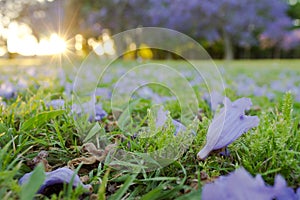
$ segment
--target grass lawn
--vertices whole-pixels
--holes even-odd
[[[100,82],[96,81],[95,75],[99,69],[104,69],[97,60],[83,63],[76,61],[73,66],[67,62],[58,67],[47,59],[46,60],[0,60],[0,84],[6,84],[1,89],[8,91],[9,97],[0,97],[0,199],[14,199],[35,193],[41,184],[39,178],[27,185],[20,186],[17,181],[26,173],[31,172],[38,163],[46,163],[50,171],[67,165],[77,171],[84,184],[90,184],[94,192],[86,194],[82,187],[75,188],[63,187],[59,194],[55,194],[49,199],[91,199],[95,198],[104,199],[201,199],[201,189],[205,184],[231,172],[242,166],[253,175],[260,174],[267,184],[273,185],[275,174],[281,174],[285,179],[289,187],[296,188],[300,187],[300,97],[300,64],[300,60],[243,60],[227,62],[215,61],[226,87],[226,96],[233,101],[241,97],[249,97],[253,104],[247,115],[258,116],[260,120],[259,126],[250,130],[228,146],[229,155],[223,156],[216,152],[212,153],[203,161],[197,160],[197,154],[205,144],[206,134],[214,115],[208,102],[202,97],[206,94],[205,82],[197,82],[193,73],[189,73],[186,61],[157,61],[183,71],[184,79],[192,83],[191,87],[197,101],[197,117],[189,115],[181,116],[183,109],[181,100],[171,98],[173,93],[165,87],[150,84],[145,91],[140,89],[131,95],[127,93],[128,86],[144,76],[168,82],[183,95],[183,101],[189,102],[189,94],[177,77],[162,73],[137,75],[130,78],[118,86],[120,93],[113,93],[117,96],[111,105],[111,91],[127,70],[142,63],[126,61],[116,61],[105,73]],[[72,108],[72,104],[80,102],[72,97],[72,86],[74,80],[80,81],[83,76],[85,80],[84,85],[77,85],[81,101],[91,99],[85,91],[93,91],[87,83],[95,82],[100,89],[94,100],[102,104],[102,108],[108,114],[99,120],[89,120],[90,116],[83,111],[77,116]],[[155,127],[155,109],[154,95],[163,102],[164,106],[169,112],[165,125],[159,128]],[[160,160],[161,169],[157,162],[145,157],[153,152],[158,152],[155,156],[170,153],[172,160]],[[187,129],[177,136],[173,136],[176,127],[171,120],[187,121]],[[113,160],[108,152],[112,148],[124,151],[126,154],[123,160]],[[124,100],[130,96],[129,110],[131,114],[131,119],[124,118]],[[58,108],[48,103],[56,99],[64,99],[63,105]],[[85,74],[76,75],[76,71],[84,66],[91,70]],[[148,164],[149,168],[144,167],[140,160],[134,162],[130,152]],[[49,155],[37,161],[37,155],[44,150]],[[93,142],[96,149],[89,150],[85,147]],[[191,137],[191,130],[196,130],[196,135]],[[112,114],[121,117],[116,121]],[[35,169],[37,175],[39,168]],[[174,149],[176,154],[171,154]]]

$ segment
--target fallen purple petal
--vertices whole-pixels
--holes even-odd
[[[80,105],[76,104],[73,104],[72,107],[71,111],[74,115],[75,113],[75,117],[80,116],[84,116],[82,115],[88,114],[89,118],[87,119],[91,122],[95,121],[99,121],[106,117],[107,115],[106,111],[102,109],[102,104],[99,103],[95,105],[90,102],[88,102]]]
[[[275,196],[277,200],[296,200],[298,199],[296,194],[294,193],[293,189],[288,187],[285,180],[281,175],[277,175],[275,178],[275,181],[273,189],[273,193]]]
[[[214,91],[210,93],[205,93],[203,97],[203,99],[207,102],[208,102],[209,105],[212,111],[216,111],[220,104],[222,104],[223,101],[225,97],[220,93],[216,91]]]
[[[164,111],[163,107],[161,105],[158,111],[157,110],[156,123],[156,128],[160,128],[164,126],[168,118],[168,115],[169,111]],[[183,132],[186,131],[186,127],[181,123],[173,119],[172,118],[172,122],[175,127],[175,130],[174,135],[176,136],[179,132]],[[193,131],[191,132],[195,135],[197,134]]]
[[[183,132],[186,131],[186,127],[181,123],[175,120],[172,120],[172,122],[175,127],[175,131],[174,135],[176,136],[179,132]],[[193,131],[192,133],[195,135],[195,134]]]
[[[10,99],[15,97],[16,93],[16,89],[13,85],[13,84],[9,82],[4,82],[6,83],[2,83],[0,86],[0,97],[2,97],[6,99]]]
[[[65,101],[62,99],[57,99],[53,100],[49,101],[51,102],[46,103],[46,105],[48,108],[52,107],[54,109],[63,109],[65,106]]]
[[[62,184],[71,184],[72,182],[72,186],[75,188],[81,186],[88,191],[92,190],[91,185],[84,185],[81,181],[78,175],[77,175],[71,170],[69,168],[63,167],[64,168],[59,168],[51,172],[45,172],[46,176],[46,178],[44,182],[40,187],[37,193],[40,194],[45,194],[47,188],[57,185]],[[29,179],[32,173],[33,172],[31,172],[26,174],[19,180],[19,184],[22,185],[26,183]]]
[[[216,114],[211,123],[208,130],[206,144],[202,150],[197,155],[199,159],[203,159],[213,150],[220,149],[232,143],[244,133],[250,129],[259,125],[259,118],[256,116],[249,116],[245,115],[245,110],[248,110],[252,104],[250,99],[246,98],[241,98],[235,101],[236,102],[232,102],[227,98],[225,98],[224,106],[217,115]]]
[[[164,111],[163,107],[160,107],[158,111],[157,110],[156,123],[156,128],[160,128],[163,127],[163,126],[167,120],[168,111]]]
[[[177,99],[175,97],[161,96],[153,91],[151,88],[147,87],[143,87],[137,91],[137,96],[144,99],[148,99],[158,104],[165,103],[163,102],[175,100]]]
[[[0,107],[1,107],[5,108],[6,106],[6,102],[4,102],[0,100]]]
[[[298,200],[297,196],[291,188],[287,187],[284,179],[279,175],[276,177],[274,187],[266,185],[260,174],[253,178],[244,168],[240,168],[226,176],[220,176],[217,180],[212,183],[205,184],[202,190],[202,200],[214,200],[223,199],[238,200],[242,199],[268,200],[276,199],[281,200]]]
[[[96,104],[95,107],[95,116],[91,115],[89,118],[89,121],[99,121],[106,117],[107,115],[106,111],[103,110],[102,105],[103,104]]]
[[[95,92],[95,96],[99,96],[102,98],[100,99],[104,99],[107,100],[111,98],[112,94],[111,90],[107,88],[96,88]]]

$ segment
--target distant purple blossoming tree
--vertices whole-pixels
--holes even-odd
[[[286,14],[288,6],[285,1],[277,0],[215,0],[205,1],[191,0],[187,1],[181,0],[166,0],[158,1],[152,0],[152,5],[149,14],[152,18],[152,25],[160,26],[164,26],[191,34],[199,38],[203,38],[211,42],[219,41],[223,41],[225,49],[225,58],[229,59],[233,58],[234,45],[242,47],[248,47],[258,44],[258,36],[262,33],[264,33],[266,37],[271,35],[275,42],[282,40],[287,31],[287,28],[292,26],[292,21]]]
[[[288,50],[300,45],[300,29],[297,29],[293,30],[289,32],[285,35],[281,44],[282,48],[286,50]]]

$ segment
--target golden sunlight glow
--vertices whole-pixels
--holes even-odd
[[[110,34],[104,33],[102,37],[103,41],[103,47],[106,54],[110,55],[114,55],[115,53],[114,43],[113,41],[109,35]]]
[[[36,37],[32,34],[32,30],[28,25],[24,24],[20,24],[16,22],[13,22],[9,24],[8,28],[0,33],[3,37],[7,39],[7,51],[11,53],[17,53],[24,56],[45,55],[49,55],[60,54],[65,52],[67,48],[66,42],[55,33],[51,34],[49,38],[43,38],[38,41]]]
[[[104,51],[103,47],[101,43],[96,41],[94,38],[89,38],[88,41],[88,45],[92,47],[95,53],[100,56],[104,55],[105,52]]]
[[[140,48],[138,52],[138,54],[141,58],[146,59],[152,59],[153,57],[153,53],[151,49],[148,45],[142,43],[140,46]]]
[[[137,47],[135,43],[132,42],[127,48],[126,52],[123,56],[124,59],[127,60],[134,60],[136,56],[136,52],[135,52]]]
[[[54,32],[52,35],[51,33],[50,39],[41,39],[36,50],[36,55],[51,55],[64,53],[66,50],[66,42],[56,34]]]
[[[10,23],[7,30],[6,35],[4,33],[4,37],[5,35],[7,39],[7,50],[11,53],[18,53],[22,55],[27,56],[35,55],[35,50],[37,43],[37,39],[32,35],[32,31],[27,25],[23,24],[19,24],[15,22],[11,22],[13,23]]]
[[[114,42],[111,37],[107,33],[103,33],[102,37],[103,38],[99,40],[101,41],[97,41],[97,40],[93,38],[89,38],[88,40],[88,44],[94,51],[97,55],[101,56],[105,54],[108,55],[114,55],[116,53],[115,49]]]
[[[7,51],[5,47],[1,46],[0,47],[0,56],[1,56],[5,55]]]
[[[83,36],[81,34],[77,34],[75,37],[75,49],[78,51],[82,50],[83,46],[82,47],[83,41]]]

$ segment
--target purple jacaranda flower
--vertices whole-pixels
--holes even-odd
[[[75,187],[81,186],[86,189],[86,190],[91,191],[92,189],[91,185],[84,185],[81,181],[78,175],[74,173],[71,169],[64,167],[63,168],[59,168],[53,171],[49,172],[45,172],[46,177],[43,183],[40,187],[37,193],[40,194],[45,194],[47,190],[47,188],[51,187],[55,187],[55,185],[68,184],[72,183],[73,188],[77,188]],[[32,174],[32,172],[26,174],[19,180],[19,184],[22,185],[29,181],[30,177]]]
[[[80,105],[76,104],[73,104],[72,107],[72,113],[73,113],[77,116],[81,116],[86,114],[90,114],[88,115],[89,117],[88,119],[90,122],[102,120],[103,118],[107,116],[107,114],[105,110],[103,110],[102,106],[103,105],[99,103],[95,105],[94,106],[93,101],[89,102],[87,102]]]
[[[137,94],[142,98],[146,99],[150,99],[157,93],[154,93],[152,89],[146,86],[147,87],[142,87],[138,89]]]
[[[238,76],[236,82],[237,80],[237,85],[236,92],[237,90],[237,95],[242,96],[247,96],[253,94],[253,91],[256,85],[256,81],[254,79],[247,76],[243,74],[242,74]]]
[[[11,98],[15,97],[16,93],[16,89],[13,85],[13,84],[9,82],[5,82],[1,84],[0,87],[0,97],[3,97],[7,99],[11,99]]]
[[[279,75],[279,79],[271,82],[270,84],[270,88],[275,92],[286,92],[291,91],[291,93],[295,95],[297,99],[297,93],[299,93],[299,88],[298,75],[296,75],[288,73],[288,71],[284,71]]]
[[[46,103],[46,105],[48,108],[52,107],[54,109],[63,109],[65,106],[65,101],[62,99],[57,99],[53,100],[49,101],[51,102]]]
[[[197,155],[199,159],[203,159],[213,150],[220,149],[228,145],[233,142],[238,138],[244,133],[246,132],[251,128],[258,126],[259,122],[259,118],[256,116],[246,116],[244,111],[251,107],[252,103],[249,98],[241,98],[233,102],[232,102],[226,97],[224,101],[224,106],[219,113],[215,115],[209,127],[206,140],[206,144],[201,151]]]
[[[280,80],[274,80],[276,81],[272,81],[270,86],[272,90],[273,89],[274,91],[281,92],[285,92],[287,91],[286,84]]]
[[[71,97],[71,95],[73,91],[73,84],[69,82],[65,82],[64,87],[64,92],[67,97]]]
[[[270,92],[269,88],[265,85],[261,86],[255,85],[255,87],[253,89],[253,95],[255,96],[262,97],[260,96],[265,96],[270,100],[274,99],[275,95],[271,92]]]
[[[6,102],[4,102],[0,100],[0,107],[4,107],[5,109],[6,105]]]
[[[223,102],[225,97],[219,92],[215,91],[210,92],[212,93],[206,93],[203,95],[203,99],[207,102],[208,102],[209,105],[212,111],[216,111],[219,105]]]
[[[181,123],[175,120],[172,120],[172,122],[175,127],[175,131],[174,135],[176,136],[179,132],[183,132],[186,131],[186,127]],[[195,135],[196,135],[194,131],[191,132]]]
[[[38,71],[37,73],[38,68],[36,66],[32,66],[27,68],[26,68],[25,72],[31,77],[37,77]]]
[[[220,176],[215,182],[204,185],[202,189],[202,199],[205,200],[229,199],[233,200],[248,199],[255,199],[259,200],[266,199],[271,199],[273,195],[271,193],[272,190],[264,184],[262,177],[258,174],[254,179],[245,169],[241,168],[233,172],[227,176]]]
[[[102,100],[103,99],[107,99],[106,100],[111,98],[112,94],[112,91],[110,89],[106,88],[96,88],[95,92],[95,96],[100,96]]]
[[[202,84],[204,82],[202,78],[203,77],[197,76],[190,81],[191,86],[196,86]]]
[[[21,77],[21,78],[18,79],[17,84],[18,89],[23,89],[28,88],[28,80],[25,80],[25,79]]]
[[[107,114],[105,110],[103,110],[102,105],[103,104],[98,103],[100,104],[96,104],[95,107],[95,116],[91,116],[89,117],[89,121],[97,121],[102,120],[105,116],[106,118]]]
[[[273,188],[273,192],[272,192],[274,195],[272,199],[283,200],[299,200],[299,198],[297,198],[297,194],[294,193],[293,189],[288,187],[285,180],[282,176],[278,175],[275,178],[274,186]],[[299,191],[299,188],[298,189]]]
[[[167,121],[168,115],[168,111],[164,111],[163,107],[161,106],[158,110],[157,112],[155,124],[156,126],[156,128],[160,128],[164,126],[165,122]]]
[[[296,91],[298,92],[294,92],[295,100],[294,98],[295,102],[300,102],[300,91]]]
[[[297,200],[297,196],[291,188],[287,187],[284,178],[279,175],[277,175],[275,179],[275,183],[273,187],[272,186],[266,185],[260,174],[256,175],[256,177],[252,177],[244,168],[240,168],[226,176],[220,176],[217,180],[212,183],[205,184],[202,190],[202,200],[217,200],[221,199],[240,200],[240,199],[249,200],[255,199],[256,200],[270,200],[274,199],[283,200]]]
[[[159,104],[163,103],[167,101],[175,100],[177,99],[173,96],[174,97],[161,96],[153,91],[151,88],[147,87],[141,87],[143,88],[139,88],[139,91],[138,89],[137,93],[140,98],[152,100],[154,103]]]
[[[168,118],[168,115],[169,111],[164,111],[164,110],[163,106],[160,106],[157,112],[155,124],[156,126],[156,128],[160,128],[164,126]],[[173,119],[172,118],[172,122],[175,128],[174,136],[175,135],[176,136],[179,132],[183,132],[186,131],[186,127],[181,123]],[[195,135],[196,135],[194,131],[191,132]]]

